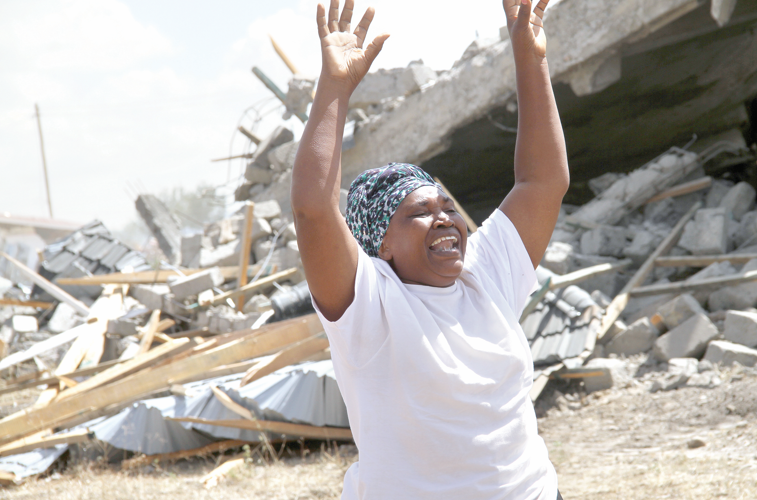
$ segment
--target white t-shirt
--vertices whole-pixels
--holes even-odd
[[[329,339],[336,377],[348,411],[350,424],[359,452],[359,461],[350,467],[345,476],[342,500],[462,500],[554,500],[557,495],[557,479],[544,442],[537,433],[537,422],[529,394],[532,384],[533,364],[529,346],[517,320],[536,282],[535,271],[519,234],[504,213],[498,210],[468,240],[463,271],[453,286],[445,288],[403,284],[386,262],[368,256],[360,249],[353,302],[337,322],[329,322],[319,313]]]

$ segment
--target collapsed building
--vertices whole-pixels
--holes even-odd
[[[719,384],[718,367],[732,363],[757,366],[757,215],[755,208],[757,105],[757,5],[729,0],[613,0],[599,4],[564,0],[550,9],[545,20],[555,92],[567,140],[572,180],[553,238],[537,273],[539,285],[520,318],[535,364],[533,400],[552,379],[579,380],[587,393],[634,379],[624,372],[624,359],[643,356],[646,368],[636,381],[652,392],[690,385],[709,387]],[[263,139],[248,135],[255,144],[235,198],[255,202],[197,232],[189,232],[157,197],[143,193],[135,204],[166,258],[157,268],[111,235],[99,221],[66,233],[45,247],[40,259],[21,262],[5,250],[0,269],[13,269],[2,292],[14,302],[2,310],[0,369],[6,383],[0,394],[46,385],[35,404],[0,420],[0,482],[44,472],[55,460],[93,440],[110,444],[125,469],[161,459],[178,459],[254,443],[265,446],[288,439],[350,439],[349,424],[333,375],[328,344],[310,303],[289,204],[289,182],[297,144],[291,131],[281,125]],[[418,60],[407,67],[370,73],[353,95],[343,149],[343,189],[363,170],[394,161],[415,162],[442,180],[467,214],[470,232],[495,209],[513,183],[512,164],[517,126],[514,67],[506,28],[498,41],[475,40],[451,69],[437,73]],[[305,119],[315,82],[295,75],[283,100],[289,114]]]

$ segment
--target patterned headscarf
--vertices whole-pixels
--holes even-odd
[[[352,182],[348,195],[346,222],[354,237],[369,256],[378,257],[378,251],[385,235],[391,218],[402,201],[410,193],[421,187],[428,186],[440,187],[425,171],[414,165],[402,163],[391,163],[386,166],[365,171]]]

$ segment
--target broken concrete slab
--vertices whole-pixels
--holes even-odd
[[[212,249],[203,248],[201,252],[200,263],[200,267],[205,268],[219,266],[231,266],[239,264],[239,256],[241,249],[241,240],[235,240]]]
[[[733,237],[734,246],[737,248],[753,243],[757,242],[757,211],[749,211],[742,216],[737,229]]]
[[[752,348],[757,347],[757,313],[743,311],[729,310],[726,314],[724,325],[724,336],[725,340]]]
[[[720,262],[711,264],[689,277],[686,281],[689,282],[693,282],[700,281],[705,279],[734,274],[737,272],[736,268],[729,262]],[[690,294],[702,305],[707,304],[709,296],[713,293],[713,290],[706,289],[702,290],[698,290]]]
[[[569,273],[571,269],[572,264],[571,260],[574,253],[574,247],[568,243],[556,242],[551,242],[547,248],[540,264],[545,268],[557,274],[562,275]]]
[[[753,367],[757,364],[757,350],[738,344],[726,341],[720,341],[716,340],[709,343],[704,358],[714,364],[719,364],[723,366],[728,366],[736,362],[744,366]]]
[[[163,296],[170,293],[170,288],[164,284],[153,284],[149,285],[137,285],[130,287],[129,294],[147,308],[151,310],[162,309],[163,305]]]
[[[193,234],[181,236],[181,266],[192,269],[200,267],[200,261],[202,246],[203,234],[198,232]]]
[[[658,338],[660,331],[650,322],[649,318],[642,318],[633,323],[613,337],[609,343],[605,345],[605,352],[609,354],[613,353],[628,356],[648,351],[653,347],[654,341]]]
[[[709,310],[713,312],[721,310],[742,310],[757,305],[757,283],[752,282],[734,286],[725,287],[710,293],[707,303]],[[741,273],[757,270],[757,258],[748,262],[742,268]]]
[[[720,27],[725,26],[730,19],[736,6],[737,0],[711,0],[711,6],[710,13],[712,17]]]
[[[271,200],[255,202],[254,213],[256,218],[269,220],[276,218],[280,218],[282,215],[281,205],[274,199]]]
[[[267,184],[271,183],[274,177],[274,171],[267,167],[263,167],[255,163],[251,163],[247,165],[244,176],[246,180],[253,185],[258,184]]]
[[[679,296],[659,307],[658,313],[667,329],[671,330],[690,318],[695,315],[700,314],[704,315],[706,312],[701,306],[699,302],[690,294],[686,293]]]
[[[293,167],[296,155],[299,145],[299,141],[293,141],[281,145],[271,150],[268,155],[269,162],[273,170],[277,172],[283,172],[289,170]]]
[[[87,319],[78,314],[76,310],[69,305],[61,301],[56,307],[56,308],[47,324],[46,328],[53,333],[61,333],[69,330],[83,323]]]
[[[720,179],[714,179],[712,184],[705,198],[705,208],[715,208],[720,206],[723,199],[728,192],[735,184],[731,181]]]
[[[632,260],[635,266],[639,266],[645,262],[663,239],[649,231],[641,230],[636,232],[631,243],[622,250],[622,255]]]
[[[730,212],[735,220],[740,221],[743,215],[752,209],[755,203],[755,189],[746,182],[743,181],[738,183],[728,191],[720,202],[719,206],[726,209],[727,212]]]
[[[183,277],[178,277],[175,279],[169,279],[168,285],[176,300],[182,300],[191,296],[195,296],[204,291],[220,286],[224,282],[224,278],[219,268],[214,267],[209,269]]]
[[[179,265],[181,261],[181,223],[177,217],[173,214],[163,202],[153,195],[144,194],[138,196],[136,202],[136,208],[142,218],[156,239],[161,250],[172,265]]]
[[[627,232],[625,228],[621,227],[607,226],[601,226],[584,233],[581,237],[581,253],[587,255],[594,255],[618,257],[623,257],[623,251],[627,244],[626,236]]]
[[[284,103],[287,110],[283,117],[284,120],[288,120],[292,115],[296,116],[302,114],[307,115],[307,106],[313,101],[313,97],[315,86],[315,80],[295,74],[288,84],[288,89]]]
[[[437,78],[437,73],[432,69],[424,65],[422,61],[413,61],[405,68],[383,69],[368,74],[360,83],[353,93],[350,99],[350,106],[367,109],[372,105],[380,105],[383,101],[407,96],[420,90],[424,86]]]
[[[697,314],[661,336],[655,341],[653,350],[655,358],[662,361],[667,361],[674,358],[699,357],[703,354],[708,343],[719,335],[718,329],[706,315]]]
[[[608,389],[616,385],[621,385],[626,383],[631,380],[631,376],[629,372],[626,364],[623,360],[607,358],[596,358],[589,361],[584,367],[594,369],[598,371],[603,371],[605,375],[599,376],[587,377],[583,379],[584,385],[587,392],[593,392]]]
[[[696,255],[722,254],[727,252],[727,214],[726,209],[722,207],[708,209],[700,209],[695,216],[694,220],[688,222],[680,239],[677,245]]]
[[[284,144],[292,141],[294,136],[291,130],[283,126],[278,126],[274,131],[261,142],[256,149],[251,163],[255,163],[259,168],[270,168],[271,164],[268,155],[273,149]]]
[[[26,333],[37,332],[39,328],[38,322],[36,317],[27,315],[17,315],[12,316],[11,323],[13,330],[18,333]]]

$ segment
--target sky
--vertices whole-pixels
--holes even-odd
[[[48,211],[38,130],[34,112],[35,103],[39,105],[54,218],[83,224],[96,218],[117,231],[138,217],[133,203],[137,193],[159,193],[179,186],[190,191],[199,185],[220,186],[220,192],[233,192],[244,165],[242,161],[213,163],[209,160],[247,152],[250,142],[234,130],[241,123],[263,136],[280,122],[283,109],[251,72],[251,66],[258,66],[285,92],[291,74],[270,45],[269,35],[273,36],[302,73],[315,76],[320,72],[320,52],[315,22],[316,0],[180,0],[3,0],[0,4],[0,160],[0,211],[19,216],[48,217]],[[402,67],[419,58],[436,70],[449,69],[476,37],[496,38],[505,18],[500,0],[437,1],[401,0],[356,1],[354,26],[369,4],[377,10],[368,38],[387,31],[391,36],[371,69]],[[299,136],[303,126],[295,117],[285,122]],[[255,124],[256,112],[269,113]]]

